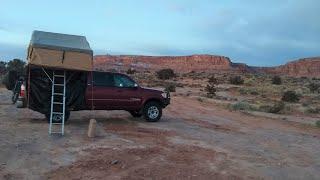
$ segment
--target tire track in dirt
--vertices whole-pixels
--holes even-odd
[[[222,173],[216,169],[221,164],[225,165],[220,159],[222,154],[210,149],[193,145],[179,144],[174,144],[168,141],[169,138],[177,135],[174,131],[162,130],[155,128],[145,128],[133,123],[126,124],[120,123],[116,124],[107,124],[104,128],[108,131],[135,142],[135,144],[141,145],[141,147],[127,148],[120,147],[114,148],[103,148],[90,150],[90,155],[85,157],[69,166],[60,168],[48,174],[49,179],[59,179],[63,177],[68,177],[72,179],[87,178],[127,179],[143,179],[147,178],[158,179],[210,179],[213,177],[220,179],[241,179],[239,175],[227,174]],[[223,169],[228,169],[228,167],[223,167]],[[214,166],[215,168],[209,168]]]

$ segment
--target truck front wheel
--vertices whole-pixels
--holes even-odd
[[[157,102],[151,101],[153,102],[148,102],[144,107],[143,113],[144,117],[147,120],[145,121],[151,122],[155,122],[159,121],[160,117],[161,119],[162,113],[162,108],[158,102]]]

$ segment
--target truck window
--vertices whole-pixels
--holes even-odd
[[[122,87],[127,88],[134,87],[135,82],[127,77],[122,75],[116,74],[115,73],[114,78],[115,86],[118,87]]]
[[[114,82],[113,75],[111,73],[99,72],[94,72],[93,75],[93,85],[96,86],[101,86],[110,87],[114,86]]]

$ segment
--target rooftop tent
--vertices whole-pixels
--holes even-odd
[[[92,70],[93,51],[92,51],[88,42],[84,36],[71,35],[56,33],[47,32],[39,31],[34,31],[28,48],[28,52],[27,59],[29,64],[34,65],[49,67],[67,69],[73,70],[90,71]]]

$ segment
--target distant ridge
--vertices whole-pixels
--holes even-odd
[[[320,57],[306,58],[290,62],[284,65],[273,67],[257,67],[249,66],[243,63],[233,63],[229,58],[225,56],[201,54],[195,54],[197,55],[183,56],[151,56],[129,55],[98,55],[94,56],[95,68],[101,70],[108,70],[112,69],[123,70],[127,70],[128,68],[132,68],[142,70],[154,71],[165,68],[169,68],[173,69],[177,72],[181,72],[184,73],[193,71],[200,72],[229,72],[242,73],[246,72],[275,74],[293,76],[320,77]]]

